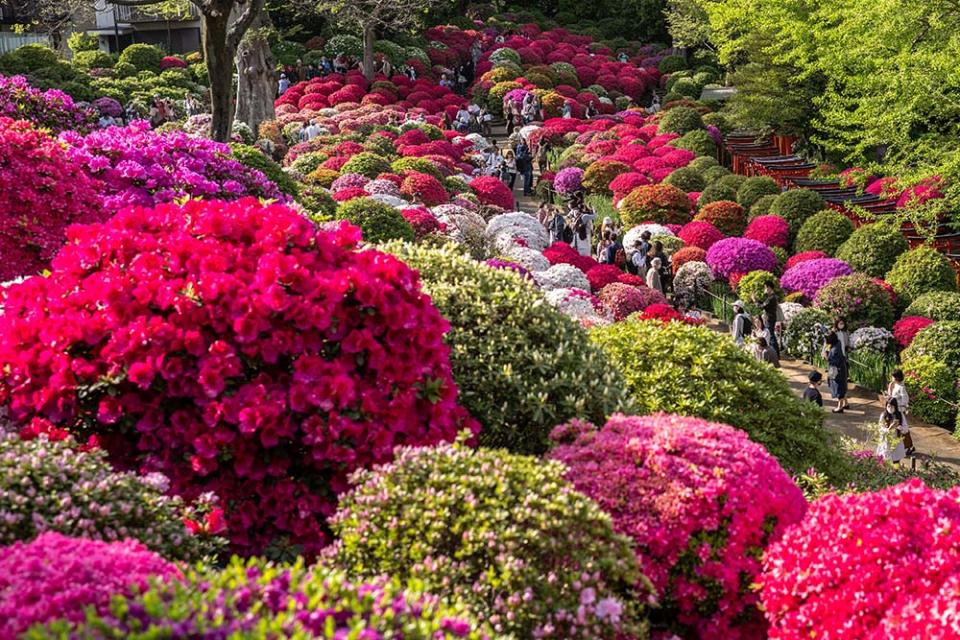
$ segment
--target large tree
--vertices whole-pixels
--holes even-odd
[[[363,71],[368,80],[374,77],[374,46],[378,33],[406,30],[418,26],[433,7],[439,4],[439,0],[322,0],[316,5],[319,11],[330,16],[342,28],[362,35],[363,43]]]
[[[200,11],[202,18],[203,50],[209,78],[212,109],[211,137],[220,141],[227,141],[230,136],[234,114],[233,71],[238,49],[246,33],[264,9],[265,0],[189,0]],[[161,0],[111,0],[114,4],[126,6],[145,6],[159,4]]]

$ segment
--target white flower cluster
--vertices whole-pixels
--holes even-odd
[[[891,332],[883,328],[873,327],[864,327],[854,331],[851,335],[850,340],[850,348],[855,351],[863,350],[870,351],[881,354],[887,352],[892,344],[893,340],[893,336]]]
[[[547,258],[540,252],[526,247],[522,247],[514,243],[510,243],[511,246],[501,253],[504,257],[526,268],[528,271],[535,272],[545,271],[550,268],[550,264]]]
[[[465,208],[455,205],[447,204],[434,207],[431,211],[447,228],[447,235],[456,242],[463,244],[473,244],[482,240],[486,222],[478,213],[472,212]]]
[[[596,309],[593,302],[594,297],[589,291],[567,288],[560,288],[547,291],[545,297],[548,303],[562,313],[578,321],[594,326],[609,324],[611,320]]]
[[[528,214],[520,212],[511,212],[494,216],[487,224],[485,231],[485,236],[489,244],[501,253],[512,244],[518,244],[536,250],[541,251],[548,246],[548,237],[546,231],[536,218]],[[522,241],[519,243],[514,243],[514,239]]]
[[[653,223],[648,223],[635,226],[629,229],[623,236],[622,244],[628,254],[632,254],[634,245],[637,242],[644,231],[649,231],[651,236],[672,236],[676,235],[665,226]]]
[[[674,277],[674,290],[677,295],[686,298],[691,298],[698,293],[706,290],[713,281],[712,273],[709,267],[705,262],[695,261],[691,261],[680,266]]]
[[[782,327],[784,331],[790,324],[795,316],[805,308],[802,304],[795,302],[784,302],[779,304],[783,317]]]
[[[541,288],[545,291],[561,288],[578,289],[589,291],[590,287],[589,281],[587,277],[580,269],[568,264],[557,264],[544,271],[537,272],[533,274],[536,281]]]

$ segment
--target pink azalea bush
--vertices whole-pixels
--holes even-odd
[[[893,324],[893,336],[899,348],[904,349],[909,346],[918,333],[924,328],[934,323],[932,319],[921,316],[904,316]]]
[[[107,611],[112,597],[147,587],[150,578],[173,579],[179,576],[178,568],[136,541],[106,542],[74,538],[51,532],[42,534],[31,542],[19,542],[0,549],[0,637],[15,638],[33,625],[61,619],[77,622],[84,620],[84,609],[90,607],[101,614]]]
[[[19,276],[35,274],[44,268],[65,242],[65,228],[74,223],[97,221],[102,215],[98,205],[98,192],[103,186],[85,174],[80,167],[73,163],[57,141],[26,122],[0,117],[0,256],[0,281],[7,281]]]
[[[634,286],[618,282],[614,282],[603,287],[599,294],[599,298],[608,312],[618,321],[626,319],[630,314],[642,311],[650,305],[658,303],[666,304],[667,300],[660,291],[644,286]]]
[[[126,209],[104,224],[73,227],[49,278],[33,278],[7,289],[0,324],[0,398],[15,423],[53,424],[82,438],[95,433],[117,464],[168,475],[173,492],[191,499],[208,490],[219,495],[226,511],[227,535],[237,551],[257,552],[285,540],[313,554],[327,542],[325,524],[352,469],[388,460],[395,444],[436,444],[475,424],[458,405],[444,334],[449,326],[421,291],[416,274],[395,258],[373,250],[356,251],[361,232],[345,222],[322,231],[292,209],[247,198],[231,203],[213,201]]]
[[[845,261],[832,258],[823,258],[804,261],[788,269],[781,278],[781,286],[787,292],[800,292],[809,300],[815,300],[819,290],[836,278],[854,273],[852,269]]]
[[[68,144],[71,161],[105,184],[101,194],[104,209],[112,213],[131,205],[150,206],[188,196],[227,200],[250,196],[283,200],[287,199],[262,172],[247,167],[232,157],[229,146],[204,138],[194,137],[178,131],[159,133],[153,131],[147,121],[135,121],[126,127],[113,127],[96,131],[84,137],[74,132],[64,132],[60,138]]]
[[[789,257],[786,262],[784,268],[788,270],[800,263],[809,260],[827,258],[831,257],[821,251],[807,251],[803,252],[797,253]]]
[[[802,493],[772,455],[741,431],[727,425],[696,419],[659,414],[645,417],[614,416],[600,429],[578,421],[557,427],[551,437],[559,443],[550,456],[568,466],[567,479],[612,515],[615,530],[635,540],[638,563],[653,583],[662,605],[654,614],[657,621],[684,637],[720,640],[763,637],[765,625],[757,605],[760,597],[750,586],[761,570],[760,558],[766,546],[780,538],[788,527],[800,521],[807,507]]]
[[[812,504],[803,521],[770,547],[764,559],[761,598],[770,625],[769,636],[772,640],[806,640],[813,637],[829,640],[878,640],[892,638],[946,639],[956,637],[960,630],[957,590],[960,577],[960,487],[945,491],[927,488],[918,478],[876,492],[829,495]]]
[[[686,224],[679,230],[678,237],[688,246],[697,247],[706,251],[715,243],[725,238],[724,234],[711,223],[705,221],[695,220]]]
[[[778,262],[775,254],[764,243],[748,238],[733,237],[723,239],[711,245],[706,254],[706,261],[716,279],[728,279],[737,274],[741,275],[755,271],[768,271],[772,273],[776,271]]]
[[[77,106],[69,95],[57,89],[42,91],[31,86],[25,77],[21,76],[8,77],[0,75],[0,117],[7,117],[19,120],[28,120],[37,127],[50,130],[55,134],[69,129],[84,133],[94,128],[97,122],[97,112],[90,108]]]
[[[759,216],[750,221],[743,235],[745,237],[757,240],[768,246],[785,248],[789,245],[790,233],[789,223],[784,218],[774,215],[767,215],[765,216]]]
[[[508,211],[514,210],[514,199],[512,191],[498,178],[491,176],[482,176],[476,178],[470,182],[470,187],[479,200],[481,204],[492,205]]]

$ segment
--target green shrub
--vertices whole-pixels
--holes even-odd
[[[674,186],[666,184],[657,184],[637,187],[619,202],[620,217],[625,225],[631,226],[647,222],[655,222],[659,224],[684,224],[692,219],[690,200],[686,193]]]
[[[676,187],[685,192],[700,192],[705,188],[706,182],[698,171],[689,167],[676,169],[662,182]]]
[[[356,581],[341,572],[319,564],[308,567],[302,558],[291,564],[274,564],[255,558],[244,561],[235,557],[223,570],[205,566],[185,567],[182,580],[155,581],[141,593],[115,595],[109,613],[92,613],[82,622],[57,621],[29,633],[34,640],[65,638],[123,638],[129,640],[147,640],[159,638],[394,638],[401,628],[404,640],[430,640],[454,637],[449,631],[454,624],[464,630],[456,636],[465,640],[480,640],[491,636],[485,624],[477,623],[461,604],[450,605],[447,601],[426,593],[419,582],[404,583],[385,577]]]
[[[555,636],[571,640],[612,640],[619,637],[647,637],[640,611],[643,593],[637,586],[649,584],[641,577],[629,539],[613,532],[611,518],[564,479],[565,465],[497,450],[474,450],[459,444],[402,450],[393,464],[355,474],[356,488],[340,498],[340,510],[331,523],[338,540],[330,555],[331,562],[352,576],[371,577],[383,574],[423,583],[426,589],[465,603],[478,618],[493,623],[511,638],[534,638],[544,626],[553,626]],[[621,628],[598,619],[593,608],[587,606],[584,624],[560,613],[581,608],[581,592],[593,590],[596,601],[612,597],[624,605]]]
[[[321,222],[333,220],[336,214],[337,204],[330,193],[325,188],[306,186],[301,188],[296,199],[307,211],[310,218],[316,222]]]
[[[209,85],[209,76],[207,67],[205,63],[196,63],[188,65],[188,69],[194,81],[202,85]]]
[[[777,276],[767,271],[758,270],[747,273],[738,281],[736,289],[738,298],[744,302],[749,313],[755,315],[762,312],[761,306],[766,297],[765,285],[769,284],[773,287],[776,296],[779,301],[783,300],[784,295]]]
[[[768,213],[782,217],[790,224],[791,234],[795,237],[806,220],[824,208],[824,202],[821,196],[814,191],[805,189],[792,189],[778,195],[771,205]]]
[[[671,146],[691,151],[698,155],[712,158],[716,156],[717,149],[716,144],[708,132],[702,129],[697,129],[686,133],[681,138],[671,141]]]
[[[339,205],[336,211],[336,218],[349,221],[361,228],[364,241],[368,243],[379,243],[391,240],[398,240],[413,241],[415,237],[414,230],[407,220],[394,208],[371,198],[355,198]]]
[[[927,326],[919,331],[912,342],[901,354],[904,361],[910,360],[918,356],[929,356],[946,365],[956,378],[960,370],[960,321],[941,321]]]
[[[887,224],[874,223],[862,226],[856,229],[844,243],[837,250],[836,257],[846,262],[856,271],[864,272],[873,277],[882,278],[893,266],[898,256],[907,251],[909,246],[899,229]]]
[[[837,277],[819,290],[816,297],[816,306],[825,312],[833,319],[844,319],[850,331],[865,327],[878,327],[890,329],[894,321],[894,309],[887,291],[866,274],[856,273],[850,275]]]
[[[307,51],[306,47],[300,43],[288,40],[281,39],[274,42],[271,46],[271,50],[278,63],[282,65],[296,65],[297,61],[302,59]]]
[[[298,185],[288,174],[284,172],[280,165],[256,148],[245,144],[233,143],[230,146],[234,157],[240,162],[246,166],[260,171],[280,189],[284,194],[296,196],[298,191]]]
[[[733,128],[726,116],[724,114],[717,112],[713,112],[702,115],[704,124],[708,126],[711,125],[717,127],[721,132],[725,134]]]
[[[786,351],[792,355],[805,360],[811,361],[818,356],[823,345],[823,340],[832,323],[830,317],[823,311],[816,308],[808,307],[799,311],[791,320],[784,333],[784,340]],[[796,301],[791,299],[792,294],[786,297],[786,301]]]
[[[898,305],[904,308],[920,295],[934,291],[957,291],[956,275],[946,256],[933,248],[924,246],[902,253],[896,260],[893,267],[884,278],[894,289],[897,295]]]
[[[676,322],[642,321],[632,319],[591,331],[591,339],[604,350],[612,363],[624,368],[626,384],[642,414],[663,411],[731,424],[746,431],[753,440],[763,445],[789,470],[801,472],[814,467],[835,477],[842,475],[842,462],[822,424],[822,410],[814,404],[803,402],[794,395],[783,376],[769,365],[757,361],[729,338],[708,328]],[[637,366],[647,362],[652,366]]]
[[[700,207],[714,202],[723,201],[736,201],[736,188],[730,185],[724,184],[718,180],[707,185],[701,193],[697,202],[697,206]],[[705,174],[709,174],[713,169],[709,169]],[[716,167],[715,169],[722,169],[722,167]]]
[[[740,187],[749,179],[745,176],[735,174],[731,174],[721,177],[718,181],[719,184],[730,187],[739,192]],[[731,200],[736,201],[733,197]]]
[[[721,166],[715,166],[706,168],[703,172],[704,177],[708,185],[712,184],[727,176],[731,175],[731,171],[725,167]],[[735,191],[733,191],[731,197],[720,199],[735,199]]]
[[[68,36],[67,45],[73,54],[89,51],[95,51],[99,50],[99,38],[95,35],[90,35],[82,31],[75,31]]]
[[[131,64],[124,62],[117,62],[114,66],[114,70],[116,77],[121,79],[134,77],[138,70]]]
[[[325,45],[323,49],[324,54],[332,58],[342,54],[347,56],[360,57],[363,55],[363,43],[361,39],[355,36],[348,34],[337,34],[330,38]]]
[[[216,506],[209,502],[196,505],[186,505],[181,498],[167,496],[167,480],[160,475],[144,476],[135,473],[114,471],[103,448],[82,452],[73,440],[51,442],[43,438],[24,440],[14,434],[0,435],[0,511],[5,519],[0,531],[0,545],[31,540],[41,533],[53,531],[72,536],[109,541],[130,538],[138,540],[152,550],[170,559],[192,561],[215,556],[225,547],[226,541],[216,536],[190,534],[184,524],[185,517],[200,522]]]
[[[320,167],[329,157],[328,153],[318,151],[301,154],[297,156],[295,160],[290,164],[290,168],[303,176],[307,176]]]
[[[746,209],[750,209],[757,200],[764,196],[774,195],[775,196],[781,193],[780,188],[773,179],[765,176],[751,177],[745,180],[739,188],[737,192],[736,202]]]
[[[41,44],[29,44],[17,48],[0,57],[0,66],[7,74],[27,74],[47,68],[56,66],[61,60],[57,52]]]
[[[658,69],[661,74],[670,74],[685,70],[687,66],[686,62],[682,56],[672,55],[663,57],[658,64]]]
[[[910,399],[909,415],[924,422],[948,428],[953,428],[957,415],[956,407],[957,399],[957,372],[932,355],[905,354],[903,358],[901,367],[905,375],[905,383]]]
[[[716,157],[704,155],[696,158],[688,164],[686,168],[692,169],[699,172],[703,172],[711,168],[720,166],[716,158]]]
[[[936,321],[960,321],[960,292],[934,291],[918,295],[904,312],[903,316],[923,316]]]
[[[75,53],[72,59],[72,63],[77,67],[84,70],[88,70],[94,68],[112,68],[114,65],[114,59],[106,52],[96,50],[94,51],[82,51]]]
[[[673,85],[671,91],[688,98],[697,99],[701,94],[703,85],[699,83],[693,78],[679,78]]]
[[[354,173],[362,175],[374,180],[379,174],[390,172],[390,162],[385,158],[376,154],[368,152],[362,152],[353,156],[341,169],[341,174]]]
[[[769,215],[772,204],[776,199],[778,195],[764,195],[757,199],[749,209],[748,216],[748,220],[752,221],[754,218],[762,216]]]
[[[813,215],[804,222],[796,235],[794,246],[794,252],[821,251],[830,256],[834,256],[839,248],[850,236],[854,230],[853,224],[845,215],[830,209],[826,209]]]
[[[119,56],[119,62],[133,65],[139,71],[150,71],[156,73],[160,73],[160,64],[164,54],[162,50],[156,46],[145,44],[133,44],[124,49]]]
[[[392,244],[385,247],[420,272],[423,288],[452,327],[445,338],[451,349],[451,362],[461,404],[481,423],[480,444],[521,453],[542,454],[548,447],[551,428],[574,417],[601,424],[611,413],[630,409],[619,371],[606,362],[601,352],[590,344],[583,330],[573,321],[548,305],[533,285],[508,271],[492,269],[457,253],[454,248],[432,249],[417,246]]]
[[[662,134],[669,133],[676,133],[682,135],[687,133],[704,127],[701,116],[698,111],[692,108],[683,106],[677,106],[665,112],[660,119],[658,131]]]

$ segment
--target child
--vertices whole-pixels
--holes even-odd
[[[823,402],[822,397],[818,387],[822,381],[822,374],[817,371],[811,371],[808,376],[808,385],[803,394],[803,399],[815,403],[822,408]]]

